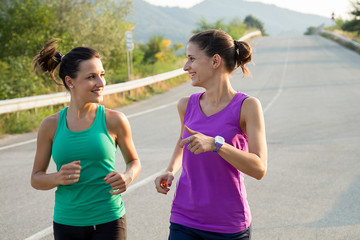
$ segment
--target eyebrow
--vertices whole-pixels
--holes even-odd
[[[91,73],[88,73],[88,75],[93,74],[97,75],[96,74],[98,73],[89,72]],[[105,70],[103,70],[99,73],[105,73]]]

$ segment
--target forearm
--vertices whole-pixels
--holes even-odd
[[[37,173],[33,173],[31,177],[31,183],[32,187],[38,190],[49,190],[54,188],[58,186],[59,185],[58,180],[58,174],[56,173],[51,173],[39,172],[35,172]]]
[[[124,175],[126,175],[129,180],[130,180],[128,184],[129,184],[135,180],[138,176],[141,170],[141,164],[139,159],[135,159],[126,164],[126,172],[125,170]]]
[[[220,149],[218,153],[219,155],[237,169],[245,174],[255,178],[259,180],[265,176],[267,168],[266,160],[266,156],[259,156],[254,153],[245,152],[234,147],[228,144],[224,144]]]
[[[177,142],[171,158],[171,160],[166,170],[166,172],[170,172],[174,174],[181,168],[182,164],[183,148],[181,148],[179,142],[180,144],[181,139],[179,139],[178,142]]]

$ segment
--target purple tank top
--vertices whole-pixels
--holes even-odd
[[[244,174],[231,165],[218,154],[213,152],[207,152],[196,155],[189,151],[186,144],[183,149],[182,173],[178,181],[176,191],[172,205],[170,222],[201,230],[222,233],[236,233],[244,230],[249,227],[251,220],[251,214],[247,199],[246,191],[244,183]],[[247,152],[248,150],[248,142],[246,136],[239,127],[241,105],[247,95],[238,92],[228,105],[224,109],[217,113],[207,117],[202,111],[200,107],[200,98],[203,93],[197,93],[190,96],[187,106],[184,118],[184,124],[191,129],[213,137],[217,135],[224,137],[226,143],[230,144],[237,148]],[[182,137],[185,138],[190,135],[184,130]]]

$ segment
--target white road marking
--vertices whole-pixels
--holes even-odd
[[[25,239],[26,240],[37,240],[49,235],[52,234],[53,230],[53,227],[51,226],[47,228]]]
[[[24,145],[30,143],[36,142],[37,139],[35,138],[30,140],[29,140],[13,144],[1,147],[0,146],[0,151],[3,150],[19,146]]]
[[[285,80],[285,76],[287,69],[288,65],[289,51],[290,41],[288,41],[287,50],[285,60],[284,67],[282,73],[280,85],[278,89],[278,91],[276,95],[275,95],[264,109],[264,111],[263,109],[264,115],[267,111],[273,104],[276,101],[283,91],[284,82]]]

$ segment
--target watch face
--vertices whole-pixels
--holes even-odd
[[[215,138],[215,142],[220,144],[224,144],[225,142],[224,138],[220,136],[216,136]]]

